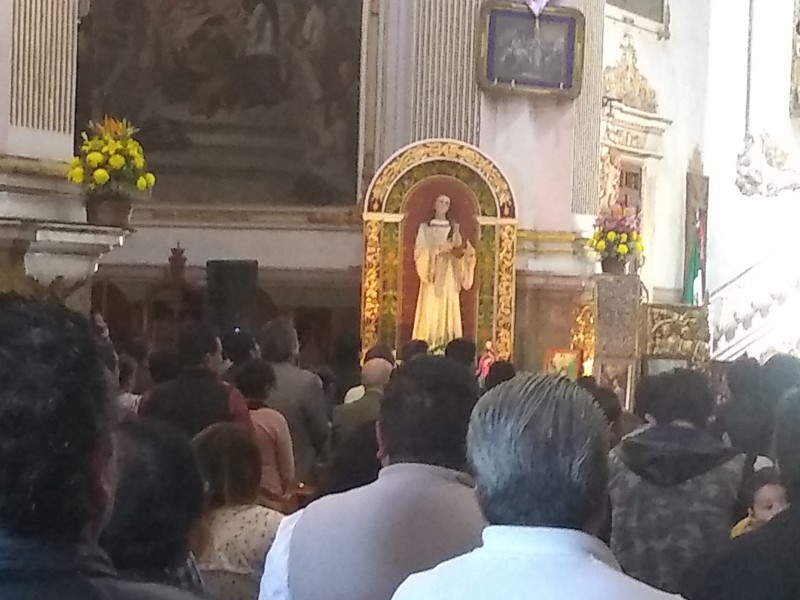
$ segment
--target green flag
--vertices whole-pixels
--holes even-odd
[[[701,259],[699,243],[699,236],[696,230],[692,236],[692,245],[688,259],[688,263],[686,271],[686,278],[684,285],[683,304],[695,305],[695,283],[701,270]]]

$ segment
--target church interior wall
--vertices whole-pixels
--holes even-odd
[[[657,93],[658,115],[673,121],[664,134],[663,158],[647,158],[643,164],[643,231],[647,245],[646,257],[641,274],[652,299],[660,302],[679,301],[683,285],[683,271],[686,175],[688,164],[695,149],[703,150],[706,97],[706,82],[708,75],[708,32],[710,24],[709,3],[692,0],[670,0],[666,25],[667,29],[639,16],[628,13],[612,6],[606,8],[604,51],[604,66],[612,66],[617,62],[623,37],[629,35],[637,52],[639,69]]]
[[[713,19],[710,30],[711,47],[705,148],[706,172],[711,177],[709,207],[709,288],[714,291],[763,259],[794,252],[788,245],[793,242],[800,211],[800,193],[785,192],[773,198],[743,196],[736,186],[736,157],[743,149],[745,120],[748,0],[712,0]],[[753,52],[752,131],[758,141],[761,133],[768,133],[785,149],[793,154],[793,161],[796,165],[800,156],[800,146],[793,135],[789,109],[789,89],[792,64],[793,0],[776,0],[768,3],[755,2]]]

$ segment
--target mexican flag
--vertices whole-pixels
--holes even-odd
[[[698,224],[691,241],[691,245],[686,272],[686,280],[684,283],[683,303],[693,305],[702,304],[703,300],[702,296],[703,292],[702,287],[702,239],[703,239],[701,226]],[[696,297],[699,293],[700,297]]]

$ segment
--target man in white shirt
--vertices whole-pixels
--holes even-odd
[[[476,481],[479,503],[490,525],[483,532],[483,546],[424,573],[413,575],[397,590],[393,600],[471,600],[533,598],[540,600],[664,600],[675,598],[624,575],[607,547],[595,537],[606,515],[608,468],[608,424],[599,408],[587,393],[568,380],[552,376],[523,374],[486,393],[473,411],[468,434],[468,453]]]
[[[259,600],[390,600],[400,583],[412,573],[420,572],[477,547],[485,522],[477,502],[471,478],[466,473],[465,439],[470,415],[479,395],[476,381],[470,372],[449,358],[424,356],[405,364],[396,371],[381,398],[376,429],[380,458],[384,466],[376,482],[341,494],[325,497],[283,520],[267,557]]]

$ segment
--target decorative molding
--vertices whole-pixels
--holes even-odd
[[[361,211],[359,207],[311,208],[285,207],[180,204],[174,205],[145,201],[135,202],[132,223],[137,227],[193,227],[204,226],[246,229],[281,230],[292,229],[315,230],[359,230],[361,221]]]
[[[663,144],[663,135],[672,123],[669,119],[629,106],[618,100],[608,97],[604,98],[604,112],[603,125],[604,131],[603,142],[606,146],[616,149],[622,154],[644,159],[649,158],[662,158],[664,153]]]
[[[475,146],[461,141],[436,139],[423,141],[409,145],[396,153],[381,167],[370,185],[366,195],[365,208],[365,216],[372,213],[397,213],[400,207],[389,209],[388,204],[391,191],[402,176],[412,169],[430,162],[444,161],[464,165],[481,177],[491,190],[496,204],[496,216],[503,218],[516,219],[516,207],[510,185],[507,178],[493,161]]]
[[[796,163],[793,156],[772,139],[768,133],[761,133],[759,147],[756,149],[756,141],[753,135],[749,133],[745,135],[744,150],[738,155],[736,167],[737,175],[736,184],[742,194],[748,197],[757,196],[774,197],[784,192],[800,190],[800,167]]]
[[[614,205],[618,199],[621,182],[622,166],[618,152],[605,145],[602,149],[600,165],[599,190],[599,204],[598,208],[603,208]]]
[[[28,158],[4,154],[0,154],[0,174],[41,177],[66,181],[68,169],[68,164],[65,162],[53,160]]]
[[[586,240],[577,232],[518,230],[517,235],[519,256],[541,256],[545,255],[562,256],[584,256]]]
[[[615,66],[606,67],[604,71],[604,96],[616,100],[629,107],[645,112],[654,114],[658,112],[658,103],[656,91],[638,68],[638,61],[637,52],[633,44],[633,40],[630,34],[626,34],[620,47],[621,53],[620,59]]]
[[[706,367],[710,361],[708,316],[706,307],[683,305],[665,305],[647,304],[643,335],[646,357],[686,358],[692,366]]]

